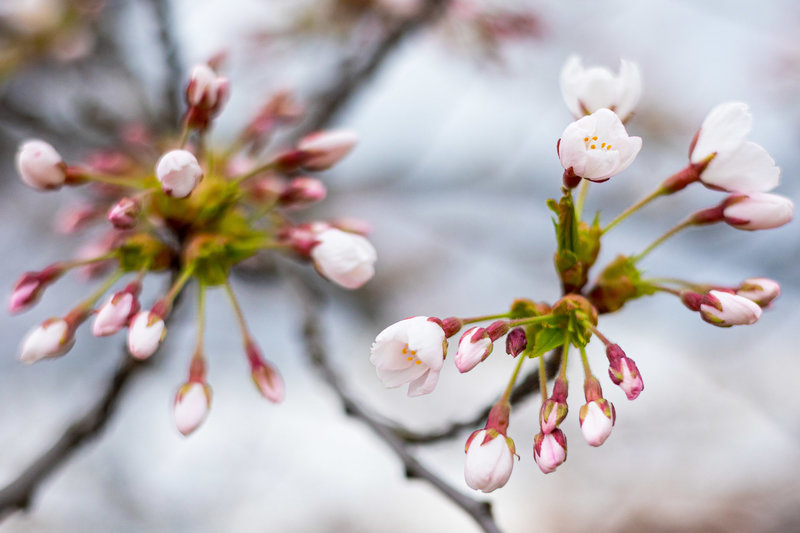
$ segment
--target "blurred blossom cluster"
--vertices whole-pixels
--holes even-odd
[[[635,400],[644,390],[643,376],[637,365],[599,324],[603,315],[616,312],[637,298],[658,294],[670,295],[710,325],[725,327],[754,324],[780,293],[779,283],[765,278],[754,278],[731,284],[680,279],[668,272],[659,272],[659,277],[645,277],[641,264],[660,244],[686,228],[721,223],[738,230],[753,231],[781,227],[793,218],[793,204],[789,199],[771,192],[779,184],[780,170],[764,147],[748,139],[753,118],[745,102],[725,102],[712,109],[701,123],[693,140],[686,139],[690,155],[684,166],[656,186],[654,191],[604,224],[601,212],[584,216],[584,203],[591,188],[611,180],[634,163],[644,140],[628,134],[624,123],[632,118],[642,92],[642,79],[637,65],[623,59],[618,73],[597,65],[586,69],[577,55],[565,62],[560,77],[563,98],[575,120],[565,128],[557,144],[557,155],[563,168],[561,199],[546,201],[553,214],[557,247],[553,261],[560,280],[562,297],[553,303],[519,297],[505,310],[474,317],[410,317],[391,325],[378,334],[371,348],[371,359],[383,384],[389,388],[408,384],[409,397],[433,392],[444,366],[449,340],[463,329],[453,359],[458,372],[469,372],[493,353],[494,343],[505,338],[505,352],[511,356],[511,375],[504,392],[490,412],[485,428],[475,430],[466,441],[465,481],[473,489],[490,492],[505,485],[511,475],[517,448],[508,434],[511,393],[522,366],[529,360],[538,361],[542,402],[539,415],[540,432],[532,438],[533,458],[543,473],[552,473],[567,459],[567,437],[559,427],[568,415],[567,363],[577,358],[584,370],[583,401],[577,417],[583,437],[590,446],[600,446],[608,439],[617,420],[614,405],[603,396],[601,381],[593,372],[589,350],[598,343],[606,356],[609,381],[622,389],[628,400]],[[601,245],[611,230],[654,201],[690,188],[696,182],[721,194],[718,204],[688,215],[638,253],[619,256],[595,270]],[[557,375],[547,377],[546,355],[561,359]],[[548,394],[548,378],[555,378]],[[657,264],[649,266],[647,271],[658,270]]]
[[[332,167],[353,149],[358,139],[351,131],[338,130],[314,132],[287,149],[271,148],[270,142],[276,130],[301,118],[304,109],[285,91],[274,95],[258,110],[231,145],[221,150],[205,146],[207,134],[228,98],[231,83],[205,64],[194,67],[185,92],[186,110],[179,138],[159,138],[140,127],[129,127],[121,145],[92,153],[85,161],[68,162],[46,141],[35,139],[22,143],[15,159],[22,182],[38,191],[53,191],[65,186],[85,186],[90,193],[83,202],[58,217],[58,232],[78,232],[95,225],[107,228],[101,238],[87,241],[75,257],[23,274],[13,289],[9,305],[12,314],[26,310],[41,297],[45,289],[70,270],[81,269],[87,278],[102,278],[98,288],[61,317],[50,318],[31,331],[22,342],[21,360],[30,363],[63,355],[73,346],[76,329],[90,319],[94,336],[109,336],[126,329],[129,355],[140,360],[152,356],[166,334],[166,323],[178,295],[193,280],[198,289],[198,319],[196,347],[189,366],[188,379],[176,393],[174,410],[177,428],[185,435],[195,430],[208,414],[211,398],[203,346],[206,288],[224,287],[241,330],[244,354],[249,362],[253,381],[263,395],[274,403],[283,400],[285,386],[276,368],[264,358],[252,335],[229,282],[231,268],[260,252],[273,251],[313,265],[321,276],[347,289],[356,289],[373,277],[376,251],[363,234],[370,230],[366,223],[353,219],[296,221],[305,208],[326,198],[326,185],[315,175]],[[148,308],[142,307],[138,295],[151,274],[168,270],[173,273],[170,287]],[[113,289],[125,277],[125,283]]]

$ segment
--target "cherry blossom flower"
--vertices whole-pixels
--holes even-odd
[[[29,140],[21,145],[16,155],[16,164],[18,172],[25,184],[33,188],[46,190],[60,188],[66,181],[66,166],[61,156],[50,144],[40,140]]]
[[[162,318],[158,315],[150,311],[141,311],[134,316],[130,323],[128,335],[128,347],[129,351],[134,358],[142,360],[150,357],[157,349],[166,334],[165,324]]]
[[[538,433],[534,439],[534,447],[533,451],[534,459],[542,472],[546,474],[554,472],[566,459],[567,451],[566,437],[560,429],[555,429],[549,433]]]
[[[744,230],[760,230],[777,228],[786,224],[793,219],[793,202],[788,198],[775,194],[755,192],[745,194],[735,194],[730,196],[725,200],[723,210],[724,221],[733,227]]]
[[[743,281],[736,290],[737,295],[748,299],[754,302],[763,308],[767,306],[780,295],[780,285],[773,280],[766,278],[751,278]]]
[[[464,475],[467,485],[473,489],[488,493],[504,486],[510,477],[513,467],[513,458],[514,452],[505,435],[490,430],[479,430],[471,435],[467,443]]]
[[[601,398],[596,400],[590,401],[583,405],[579,412],[579,418],[581,430],[584,437],[588,444],[595,447],[602,445],[611,433],[615,420],[615,410],[613,404]]]
[[[728,327],[735,325],[749,325],[754,323],[760,318],[762,311],[758,304],[745,297],[722,291],[712,290],[703,296],[700,311],[703,320],[717,326]]]
[[[462,373],[469,371],[491,354],[493,346],[492,341],[487,333],[485,328],[477,327],[472,327],[464,332],[460,339],[457,352],[454,359],[457,369]]]
[[[277,370],[270,364],[263,360],[258,364],[252,366],[251,376],[253,381],[263,396],[274,403],[278,403],[282,402],[285,396],[285,389],[283,380]]]
[[[297,149],[306,154],[302,166],[310,170],[323,170],[332,166],[342,159],[354,148],[358,141],[357,135],[353,132],[346,130],[331,130],[309,134],[297,143]]]
[[[567,106],[576,119],[594,112],[602,108],[608,108],[615,112],[623,122],[630,117],[641,96],[642,82],[638,66],[633,62],[621,59],[619,73],[615,74],[605,67],[595,66],[584,69],[580,56],[572,55],[567,60],[561,70],[560,79],[561,92]]]
[[[130,320],[139,311],[139,303],[134,292],[128,290],[124,290],[111,295],[109,298],[99,309],[92,326],[92,333],[96,336],[107,336],[115,334],[126,326]]]
[[[181,386],[176,394],[174,405],[174,417],[177,428],[182,435],[187,436],[198,428],[206,418],[210,408],[211,396],[211,389],[207,384],[196,382],[188,382]]]
[[[53,318],[46,321],[29,333],[23,341],[20,358],[22,362],[31,364],[45,358],[54,358],[65,354],[74,344],[73,331],[66,320],[59,318]]]
[[[641,148],[641,137],[629,137],[619,117],[612,111],[603,108],[570,124],[563,133],[558,145],[559,158],[565,171],[565,177],[572,176],[598,182],[605,181],[626,169],[633,161]]]
[[[611,344],[606,347],[606,352],[609,362],[609,373],[610,379],[624,391],[628,400],[634,400],[639,396],[643,389],[643,381],[635,362],[626,356],[624,351],[616,344]]]
[[[311,249],[310,254],[316,268],[322,276],[348,289],[356,289],[362,286],[374,276],[374,263],[377,258],[376,250],[367,239],[360,235],[346,232],[333,228],[329,228],[322,231],[315,236],[316,244]]]
[[[391,325],[379,333],[371,347],[370,360],[376,367],[378,377],[386,387],[393,388],[409,383],[408,396],[417,396],[430,393],[436,386],[446,353],[447,343],[443,328],[427,316],[418,316],[403,320]]]
[[[177,198],[185,198],[193,191],[203,177],[203,172],[195,156],[190,152],[181,149],[168,152],[161,157],[156,166],[156,175],[162,186],[162,190],[168,195]]]

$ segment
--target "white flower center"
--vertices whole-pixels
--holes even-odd
[[[611,149],[612,145],[600,139],[595,135],[591,137],[584,137],[584,143],[587,150],[603,150],[607,151]]]

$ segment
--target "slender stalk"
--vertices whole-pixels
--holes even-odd
[[[197,325],[197,345],[194,357],[197,358],[198,356],[202,357],[204,342],[205,320],[205,303],[206,287],[204,283],[200,282],[198,285],[198,302]]]
[[[233,309],[243,338],[246,343],[249,338],[250,340],[250,335],[243,312],[236,298],[229,281],[227,279],[224,286],[230,302]]]
[[[117,270],[105,279],[95,292],[77,306],[87,310],[87,311],[91,309],[99,298],[100,298],[122,277],[123,273],[121,270]]]
[[[566,372],[570,342],[569,336],[569,332],[565,330],[565,336],[563,354],[561,365],[559,373],[559,379],[566,380]]]
[[[577,201],[575,208],[576,217],[580,222],[582,214],[585,201],[589,188],[591,181],[584,179],[581,184]]]
[[[244,181],[259,174],[273,170],[277,164],[273,161],[270,162],[255,168],[236,178],[233,181],[234,184],[240,184]]]
[[[524,325],[528,325],[541,322],[546,322],[551,320],[554,318],[552,314],[543,315],[534,317],[528,317],[509,321],[509,327],[514,327]]]
[[[608,224],[602,231],[603,235],[621,222],[657,198],[667,193],[662,187],[660,187],[625,210]]]
[[[61,262],[60,265],[66,270],[67,270],[107,260],[113,259],[116,255],[116,251],[112,251],[92,258],[86,259],[79,259]]]
[[[527,357],[520,356],[507,386],[501,399],[501,403],[503,401],[508,402],[512,391],[517,379],[519,372],[524,361]]]
[[[637,263],[665,241],[687,227],[691,226],[695,223],[690,219],[688,219],[678,224],[666,232],[654,241],[643,251],[639,254],[632,257],[632,262]]]
[[[587,321],[583,323],[587,327],[607,346],[613,343],[606,337],[590,322]]]
[[[113,176],[95,173],[85,173],[83,172],[79,174],[79,178],[91,181],[98,182],[115,186],[137,189],[144,189],[148,188],[145,182],[139,179],[128,179],[117,176]]]
[[[547,399],[548,395],[547,386],[547,382],[548,378],[545,365],[544,357],[542,354],[539,358],[539,387],[541,394],[543,404]]]
[[[168,313],[172,306],[172,304],[176,297],[184,286],[188,281],[193,273],[193,267],[186,267],[180,274],[177,280],[173,284],[168,292],[156,305],[161,304],[165,313]],[[156,307],[154,304],[154,310]]]
[[[586,352],[585,346],[580,346],[579,349],[580,349],[581,357],[582,362],[584,371],[586,377],[593,377],[593,374],[591,370]]]
[[[510,315],[510,313],[503,313],[501,314],[480,316],[467,318],[463,318],[461,319],[464,324],[493,320],[508,318]]]

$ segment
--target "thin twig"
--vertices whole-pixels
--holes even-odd
[[[303,279],[295,273],[283,272],[290,278],[298,293],[303,311],[302,337],[305,344],[305,352],[314,364],[322,373],[323,377],[339,397],[347,414],[363,422],[379,437],[386,443],[403,463],[406,477],[410,479],[415,478],[427,481],[455,504],[469,514],[481,529],[487,533],[501,533],[493,518],[491,504],[486,501],[478,501],[457,491],[416,459],[407,449],[407,444],[395,434],[393,428],[385,425],[360,405],[345,389],[345,384],[332,367],[328,358],[321,339],[322,335],[318,311],[320,307],[320,295]]]
[[[164,111],[164,121],[167,128],[171,131],[179,127],[181,116],[181,102],[182,82],[184,74],[180,58],[179,47],[174,37],[173,22],[169,0],[149,0],[152,5],[157,25],[159,42],[167,72],[163,90],[163,99],[166,104]]]
[[[483,426],[488,418],[489,413],[494,404],[485,407],[471,418],[452,423],[444,428],[427,432],[415,432],[399,426],[395,426],[391,428],[394,434],[405,442],[411,444],[427,444],[455,437],[466,430],[473,430]],[[515,405],[539,391],[539,374],[538,369],[528,374],[514,389],[510,397],[510,404]],[[546,364],[546,373],[549,381],[555,377],[560,366],[562,349],[558,347],[551,355]]]
[[[418,30],[436,21],[446,11],[447,0],[428,0],[414,16],[396,20],[366,58],[360,61],[358,57],[351,57],[342,61],[339,70],[341,74],[333,83],[329,89],[313,98],[312,101],[320,103],[318,107],[311,109],[308,116],[296,134],[297,138],[306,133],[326,128],[347,105],[358,90],[372,77],[389,54],[407,37]]]

